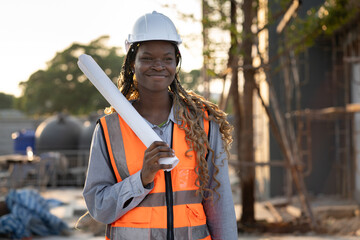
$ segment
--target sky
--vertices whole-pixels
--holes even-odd
[[[31,74],[41,69],[46,69],[46,63],[54,57],[56,52],[60,52],[68,47],[74,42],[86,44],[105,34],[110,36],[108,46],[118,46],[124,48],[125,40],[137,18],[146,13],[157,11],[166,15],[171,18],[183,40],[189,48],[183,44],[179,47],[182,54],[182,69],[186,71],[200,68],[202,64],[201,24],[183,20],[178,12],[192,14],[199,20],[201,17],[201,0],[130,0],[126,1],[120,0],[0,0],[0,92],[17,96],[21,96],[21,91],[18,86],[20,82],[27,81]],[[164,7],[164,3],[172,7]]]

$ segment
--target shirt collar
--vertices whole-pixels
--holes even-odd
[[[174,113],[174,104],[173,104],[170,111],[167,121],[162,127],[167,126],[171,120],[173,123],[177,123],[178,124],[175,118]],[[144,117],[143,119],[153,127],[154,127],[158,126],[151,123],[147,120]],[[132,101],[129,102],[132,103],[136,100],[132,100]]]
[[[170,111],[168,119],[168,121],[171,120],[172,122],[176,123],[175,117],[174,114],[174,104],[173,104]]]

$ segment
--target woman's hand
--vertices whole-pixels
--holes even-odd
[[[145,186],[154,181],[155,176],[157,172],[161,169],[169,169],[173,166],[170,164],[159,164],[159,159],[162,158],[171,157],[175,156],[174,153],[173,149],[172,149],[164,142],[158,141],[154,141],[146,150],[144,155],[143,164],[141,172],[141,178],[143,186]]]

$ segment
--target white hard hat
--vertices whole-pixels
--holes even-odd
[[[142,16],[136,21],[133,27],[131,35],[130,33],[125,43],[126,50],[127,52],[129,47],[133,42],[138,42],[154,40],[162,40],[174,42],[180,45],[182,41],[172,21],[166,16],[153,10],[152,14],[151,12]]]

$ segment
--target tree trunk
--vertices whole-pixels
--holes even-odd
[[[243,40],[242,44],[244,81],[243,104],[243,112],[241,145],[240,158],[242,162],[247,164],[242,165],[241,172],[242,203],[242,209],[241,224],[250,224],[255,222],[255,213],[254,209],[255,197],[255,185],[254,152],[254,144],[253,109],[253,98],[255,86],[255,72],[252,66],[252,57],[253,35],[251,28],[253,19],[255,15],[255,10],[253,6],[253,0],[243,0],[242,11],[244,16],[243,29]]]
[[[208,23],[207,25],[208,19],[207,21],[208,15],[208,4],[206,0],[202,0],[202,23],[203,29],[202,33],[203,37],[203,65],[202,69],[203,85],[204,88],[203,93],[204,98],[205,98],[209,100],[210,98],[210,81],[209,77],[207,73],[208,60],[209,56],[208,41]]]
[[[239,93],[238,75],[239,63],[239,55],[238,32],[236,31],[237,19],[237,15],[236,2],[231,0],[231,11],[230,15],[231,23],[230,33],[231,41],[231,46],[229,50],[229,58],[228,62],[231,69],[231,74],[232,72],[231,79],[230,94],[232,101],[233,99],[234,128],[237,146],[236,144],[236,151],[240,162],[241,142],[241,135],[242,129],[241,118],[242,120],[241,113],[242,113],[241,108],[241,99]],[[237,169],[239,174],[239,179],[241,179],[241,169]]]

